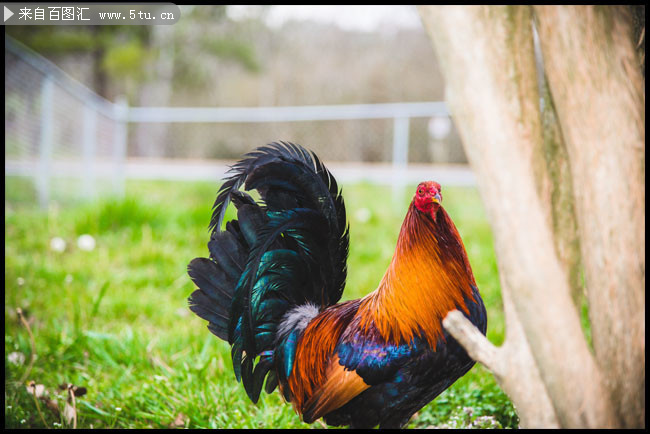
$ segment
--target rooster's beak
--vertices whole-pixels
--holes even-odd
[[[442,199],[441,198],[440,193],[438,192],[433,196],[432,201],[434,203],[440,204]]]

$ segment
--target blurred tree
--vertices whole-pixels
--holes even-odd
[[[259,72],[261,67],[249,36],[246,31],[247,23],[240,23],[230,20],[226,13],[227,6],[186,6],[181,8],[183,19],[173,26],[174,37],[172,41],[174,60],[174,68],[178,73],[174,74],[173,84],[176,89],[198,89],[203,90],[214,85],[215,76],[212,70],[216,63],[223,64],[234,64],[249,72]]]
[[[128,93],[130,83],[132,90],[144,77],[142,73],[144,65],[150,60],[147,51],[151,26],[142,26],[114,25],[116,26],[7,26],[5,32],[56,63],[68,56],[81,54],[89,56],[91,65],[92,85],[95,92],[108,99],[114,99],[115,94]]]
[[[131,104],[140,100],[139,86],[150,81],[171,81],[178,87],[209,87],[212,77],[204,61],[208,59],[236,63],[248,71],[256,72],[260,70],[260,65],[252,45],[239,37],[236,24],[230,21],[226,14],[226,5],[205,7],[182,6],[182,20],[171,26],[144,26],[122,25],[98,26],[8,26],[6,33],[55,62],[72,55],[87,55],[91,60],[92,87],[99,94],[111,100],[118,94],[126,94]]]
[[[173,106],[172,96],[175,92],[192,95],[196,92],[202,93],[214,87],[215,75],[213,71],[217,64],[234,64],[248,72],[259,72],[260,65],[254,50],[241,30],[241,26],[229,20],[226,11],[226,6],[181,6],[182,20],[172,26],[154,26],[150,33],[150,48],[154,54],[152,60],[145,67],[149,79],[142,83],[139,90],[139,106]],[[131,154],[150,157],[171,157],[186,154],[184,147],[187,142],[183,137],[169,136],[169,125],[163,123],[137,124],[133,136]]]
[[[182,20],[170,26],[8,26],[7,33],[56,63],[74,57],[83,56],[90,67],[90,85],[97,93],[110,100],[114,100],[117,95],[125,95],[131,105],[150,106],[171,106],[174,91],[184,92],[193,95],[214,87],[214,69],[219,64],[234,65],[251,73],[260,72],[261,65],[247,32],[252,23],[256,23],[267,8],[258,8],[258,17],[253,16],[249,23],[240,24],[231,21],[226,14],[226,5],[213,6],[181,6]],[[172,156],[179,150],[167,133],[169,128],[166,124],[138,124],[131,134],[129,154],[153,157]],[[72,73],[82,81],[89,82],[78,74]]]

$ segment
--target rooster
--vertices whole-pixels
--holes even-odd
[[[252,402],[257,403],[263,387],[268,394],[277,387],[307,424],[322,418],[331,426],[402,428],[413,415],[473,367],[474,362],[441,324],[448,311],[459,309],[485,335],[487,316],[461,238],[452,220],[442,206],[441,185],[431,181],[419,183],[401,228],[394,256],[377,289],[363,298],[339,303],[346,281],[349,234],[343,197],[333,176],[315,154],[295,144],[281,142],[259,147],[234,164],[217,195],[210,224],[209,258],[194,258],[188,266],[188,274],[198,288],[188,299],[191,311],[208,321],[208,330],[230,344],[234,372]],[[237,208],[237,219],[229,221],[222,230],[225,211],[231,202]],[[246,192],[255,189],[261,196],[259,204]]]

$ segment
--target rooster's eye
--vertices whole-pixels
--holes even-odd
[[[419,195],[423,195],[424,193],[424,191],[421,187],[419,190],[418,188],[418,193]]]

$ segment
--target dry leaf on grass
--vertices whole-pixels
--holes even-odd
[[[185,426],[187,421],[189,421],[189,418],[182,413],[178,413],[174,421],[167,425],[171,428],[176,428],[183,427]]]
[[[63,415],[68,425],[72,423],[74,430],[77,426],[77,422],[76,397],[86,394],[87,389],[83,387],[79,387],[73,384],[69,383],[63,383],[58,387],[62,390],[67,390],[68,394],[68,398],[64,408]]]
[[[42,384],[37,384],[36,385],[34,381],[30,381],[26,387],[28,392],[38,398],[45,403],[47,408],[51,410],[55,415],[59,415],[59,410],[58,403],[54,400],[48,397],[49,393]]]
[[[28,393],[34,395],[38,398],[39,398],[43,397],[47,395],[47,392],[44,385],[42,384],[37,384],[33,381],[29,381],[26,387]]]
[[[66,403],[64,408],[63,415],[65,420],[68,425],[72,423],[76,416],[76,409],[71,405],[67,402]]]
[[[46,392],[45,386],[41,384],[38,385],[32,380],[28,382],[26,387],[28,393],[33,395],[34,401],[40,418],[44,426],[47,425],[40,409],[38,401],[41,400],[46,400],[47,390]]]
[[[65,420],[68,424],[73,424],[73,427],[76,428],[76,403],[73,398],[85,395],[88,390],[84,387],[80,387],[67,383],[59,385],[59,389],[67,391],[68,396],[62,413]],[[57,415],[61,412],[57,401],[48,397],[49,394],[44,385],[35,383],[35,381],[29,381],[26,387],[28,393],[33,395],[37,398],[45,403],[47,408]]]

